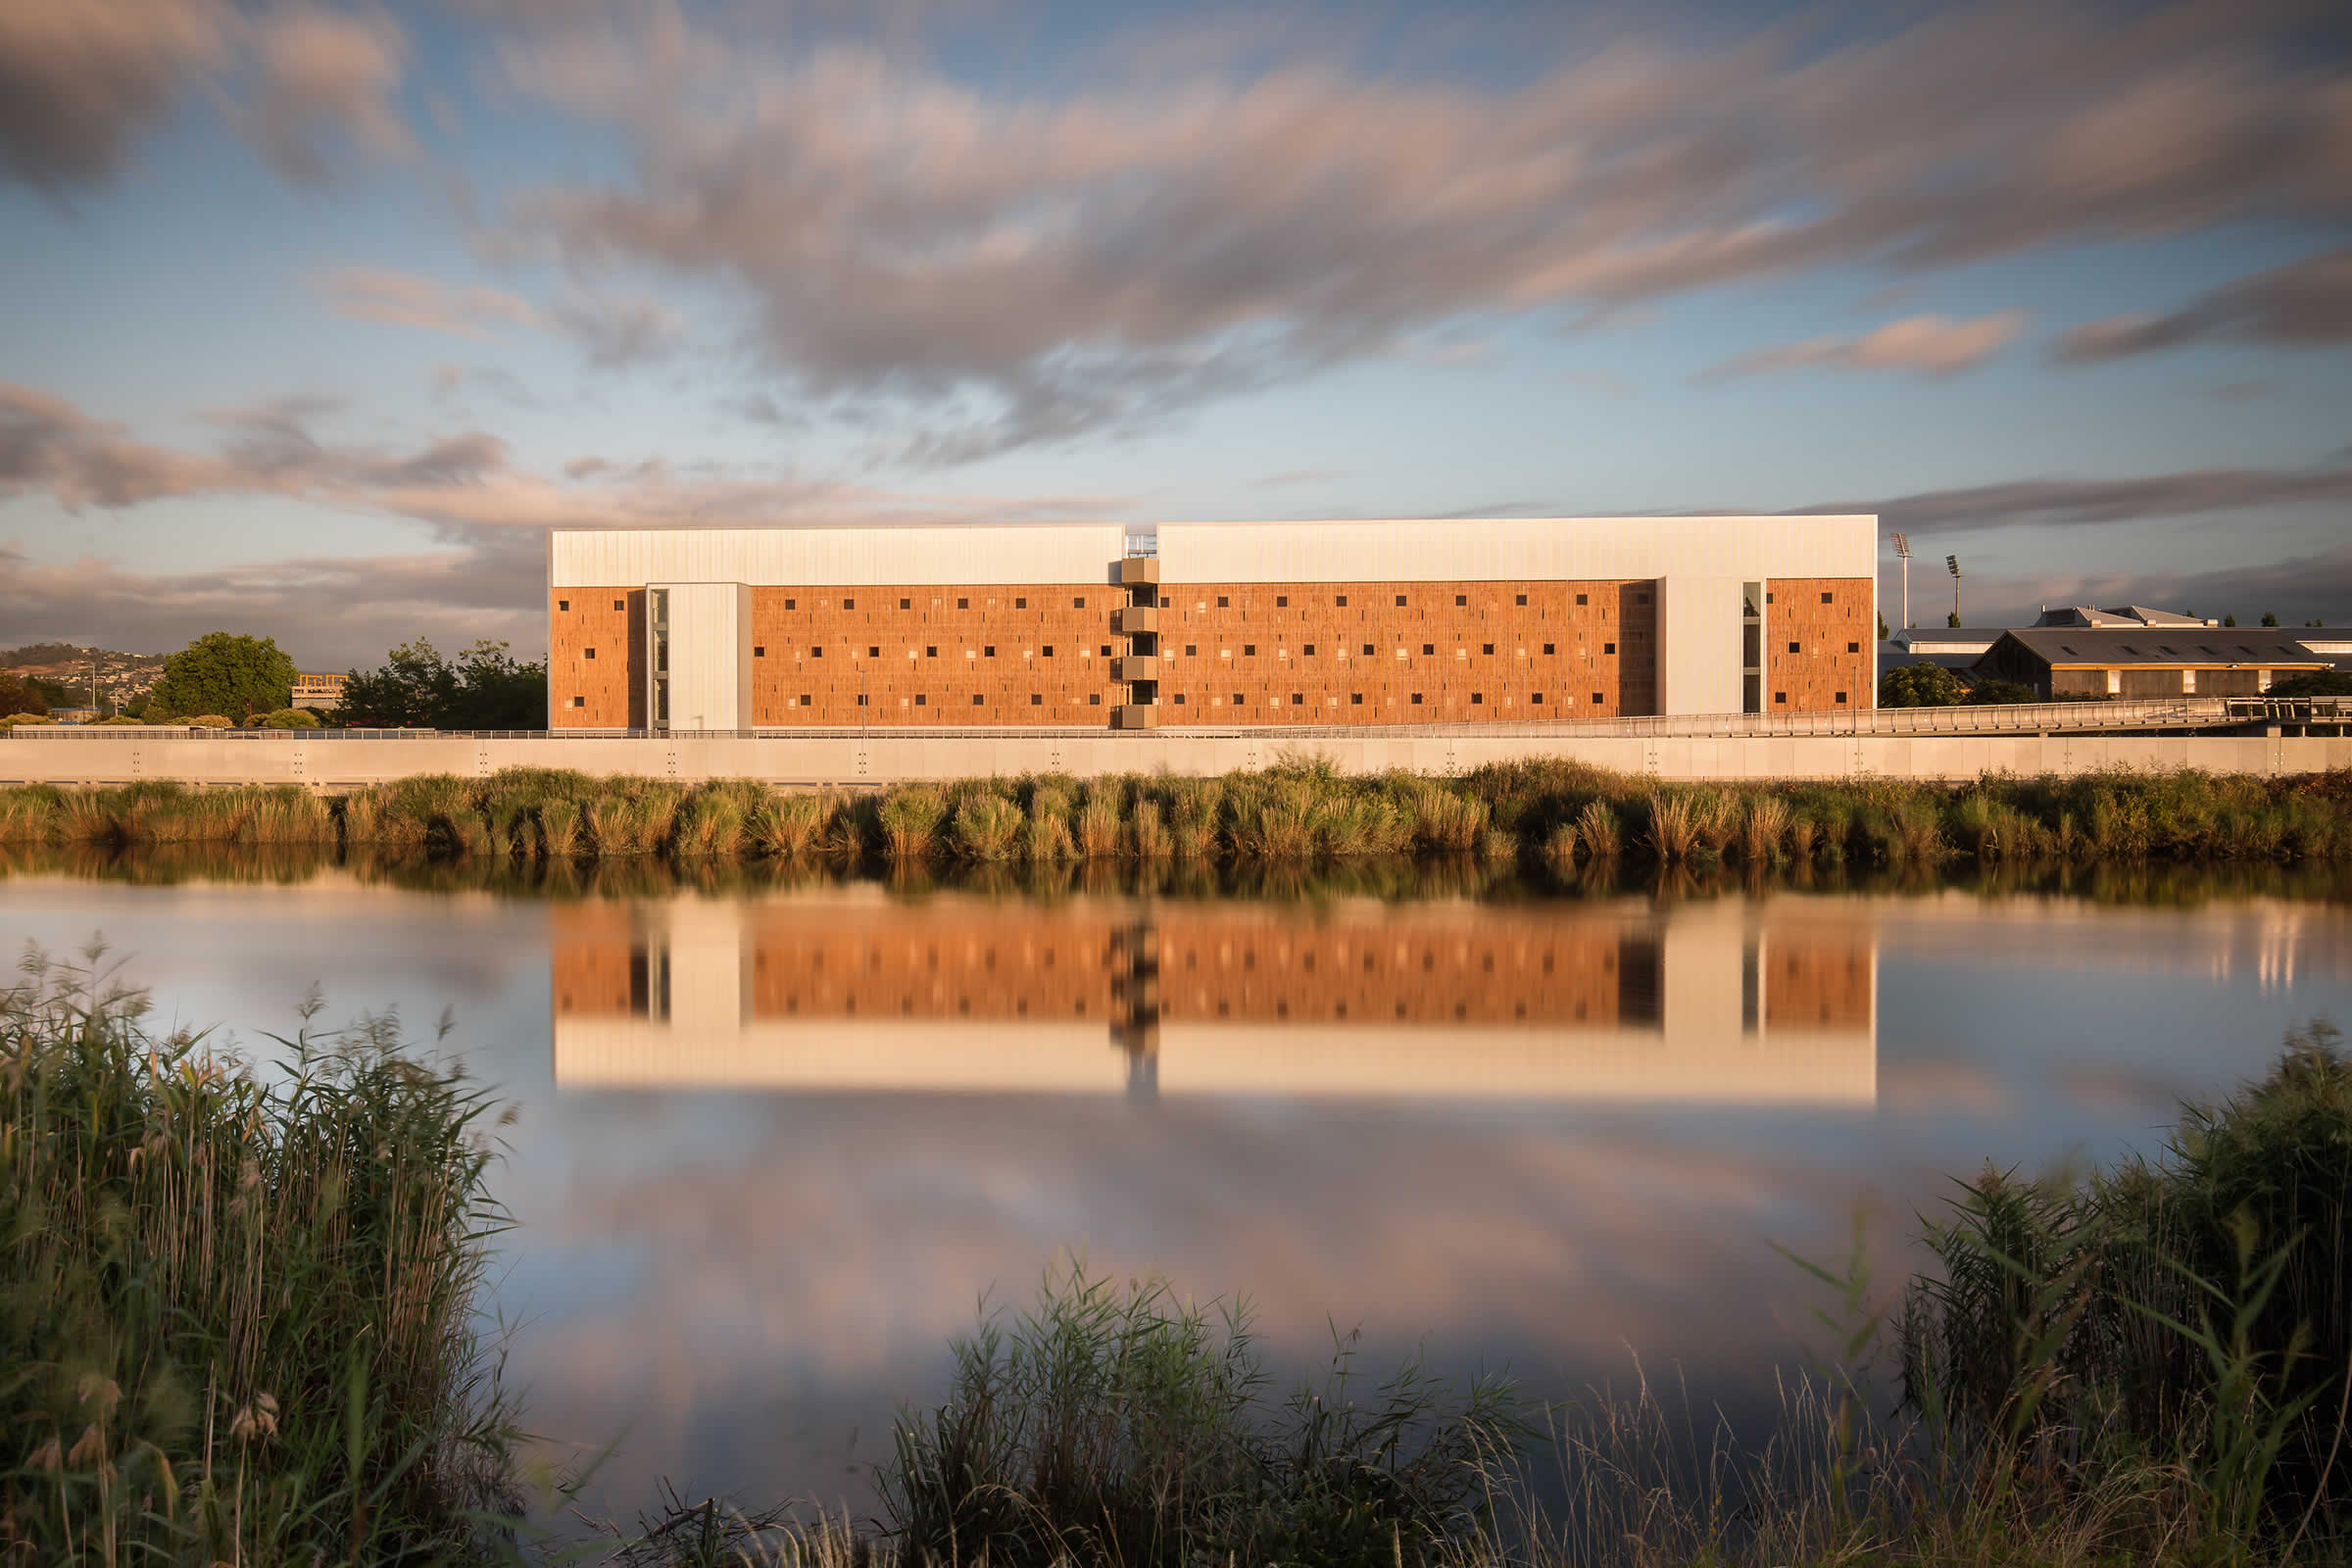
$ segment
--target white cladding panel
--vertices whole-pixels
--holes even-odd
[[[1123,550],[1124,528],[1113,524],[994,525],[595,530],[553,530],[549,543],[552,586],[632,586],[657,581],[725,581],[760,585],[853,585],[1108,582]]]
[[[673,729],[736,729],[751,725],[750,665],[751,606],[749,585],[732,582],[655,582],[648,590],[667,592],[668,679],[669,691],[667,726]]]
[[[1867,515],[1741,515],[1239,523],[1163,522],[1156,526],[1163,581],[1205,582],[1628,579],[1661,577],[1677,571],[1702,571],[1745,580],[1805,576],[1868,577],[1876,574],[1877,518]]]
[[[1684,571],[1659,577],[1656,630],[1658,711],[1663,714],[1736,713],[1742,710],[1743,578]]]

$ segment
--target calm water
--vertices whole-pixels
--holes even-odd
[[[1246,1292],[1276,1355],[1302,1368],[1329,1349],[1331,1326],[1361,1327],[1378,1360],[1421,1345],[1444,1369],[1508,1363],[1531,1390],[1552,1396],[1670,1370],[1701,1400],[1740,1404],[1805,1349],[1817,1296],[1769,1244],[1839,1257],[1861,1213],[1884,1279],[1899,1266],[1911,1212],[1986,1159],[2035,1165],[2151,1146],[2178,1102],[2263,1070],[2284,1030],[2318,1013],[2352,1022],[2352,916],[2340,905],[2227,894],[2172,908],[1953,891],[1914,895],[1279,902],[894,895],[875,885],[564,901],[373,886],[330,868],[277,887],[196,881],[157,888],[30,873],[0,882],[0,932],[64,953],[99,931],[157,999],[158,1023],[218,1023],[257,1054],[318,985],[334,1020],[390,1006],[422,1038],[453,1008],[452,1048],[519,1106],[500,1189],[518,1220],[496,1290],[532,1425],[565,1453],[620,1440],[598,1500],[627,1514],[666,1476],[687,1490],[863,1502],[858,1464],[884,1453],[893,1406],[939,1393],[947,1342],[985,1298],[1019,1303],[1066,1250],[1120,1275],[1157,1269],[1197,1296]]]

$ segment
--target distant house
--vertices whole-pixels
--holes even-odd
[[[2275,679],[2329,668],[2331,662],[2278,629],[2226,628],[2189,622],[2088,627],[2053,626],[2013,629],[2003,633],[1972,667],[1975,674],[2032,686],[2044,698],[2152,698],[2181,696],[2253,696],[2269,690]]]
[[[340,707],[348,675],[343,673],[299,672],[295,678],[290,703],[291,707],[330,710]]]
[[[2129,605],[2101,610],[2083,606],[2043,609],[2034,624],[2038,627],[2108,628],[2141,626],[2181,627],[2216,626],[2218,622],[2186,613]]]
[[[2321,658],[2339,670],[2352,669],[2352,627],[2306,627],[2287,633],[2315,656]]]
[[[55,722],[62,724],[75,724],[95,722],[101,715],[101,710],[93,707],[74,706],[71,707],[53,707],[48,710],[49,716]]]

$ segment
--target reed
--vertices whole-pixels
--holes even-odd
[[[1544,840],[1543,851],[1544,858],[1556,871],[1572,871],[1576,865],[1578,857],[1579,831],[1575,824],[1564,822],[1555,826]]]
[[[1769,864],[1779,857],[1789,834],[1790,812],[1788,803],[1777,795],[1757,794],[1749,798],[1740,826],[1739,843],[1743,858],[1752,865],[1761,866]]]
[[[1013,801],[992,791],[969,793],[956,806],[952,833],[956,854],[970,861],[997,862],[1012,859],[1022,846],[1026,821],[1020,807]]]
[[[1597,799],[1587,804],[1577,818],[1577,827],[1581,840],[1592,858],[1603,861],[1613,860],[1620,853],[1622,842],[1617,813],[1610,806]]]
[[[387,1019],[284,1042],[290,1064],[264,1078],[219,1059],[185,1032],[159,1039],[142,1029],[142,999],[113,983],[93,954],[85,970],[34,962],[22,983],[0,992],[0,1211],[16,1217],[0,1264],[0,1453],[6,1453],[0,1555],[24,1563],[485,1561],[496,1548],[480,1519],[513,1511],[514,1430],[474,1336],[488,1239],[505,1221],[487,1193],[489,1102],[457,1074],[403,1052]]]
[[[688,795],[678,809],[674,827],[676,853],[704,858],[730,857],[740,854],[749,842],[746,806],[741,793],[718,785],[707,785]]]
[[[1433,781],[1422,781],[1409,796],[1414,822],[1413,835],[1416,846],[1438,853],[1460,853],[1474,849],[1486,827],[1490,808],[1484,801],[1454,792]]]
[[[1678,865],[1689,859],[1699,843],[1697,813],[1689,796],[1652,794],[1648,799],[1644,844],[1662,864]]]
[[[878,808],[878,823],[886,853],[894,861],[905,862],[927,858],[938,846],[939,829],[948,812],[948,801],[938,789],[923,785],[897,786],[884,797]]]
[[[1078,853],[1090,860],[1118,855],[1122,836],[1122,822],[1119,794],[1115,786],[1105,786],[1099,781],[1087,794],[1076,818],[1075,837]]]
[[[566,860],[580,853],[587,825],[578,802],[567,799],[551,800],[541,807],[537,817],[539,833],[538,845],[540,854],[551,860]]]
[[[806,791],[777,794],[755,825],[755,835],[761,848],[771,855],[793,859],[816,850],[824,834],[830,817],[838,808],[837,800],[827,795]]]
[[[1174,837],[1167,824],[1158,802],[1151,800],[1140,800],[1136,803],[1133,829],[1133,845],[1137,858],[1150,862],[1171,858],[1175,850]]]

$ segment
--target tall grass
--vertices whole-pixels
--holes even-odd
[[[0,993],[0,1213],[7,1217],[0,1279],[0,1556],[12,1562],[419,1562],[487,1551],[470,1510],[513,1505],[506,1480],[514,1435],[473,1338],[486,1240],[504,1221],[486,1190],[488,1102],[460,1077],[401,1053],[391,1019],[286,1041],[287,1069],[264,1078],[210,1054],[196,1038],[147,1034],[137,995],[111,986],[92,954],[84,970],[29,959],[21,982]]]
[[[926,785],[909,785],[894,788],[879,803],[877,817],[885,851],[894,861],[917,860],[931,855],[939,846],[939,829],[949,810],[948,801],[941,791]]]
[[[1075,1268],[1050,1276],[1036,1307],[1009,1319],[994,1313],[955,1346],[956,1368],[946,1399],[896,1424],[892,1456],[877,1475],[883,1526],[901,1562],[1024,1565],[1444,1561],[1478,1541],[1490,1517],[1490,1466],[1527,1434],[1516,1397],[1502,1382],[1443,1385],[1412,1364],[1374,1387],[1360,1390],[1344,1342],[1326,1382],[1275,1396],[1242,1307],[1188,1304],[1156,1278],[1117,1285]]]
[[[899,786],[883,795],[782,793],[749,780],[695,784],[515,767],[484,778],[417,776],[326,799],[291,787],[204,789],[153,783],[99,790],[40,786],[0,789],[0,843],[123,847],[187,843],[318,843],[435,858],[827,855],[853,859],[878,846],[900,860],[951,847],[968,858],[1193,860],[1474,855],[1503,860],[1546,847],[1573,826],[1575,857],[1606,863],[1624,857],[1678,867],[1735,856],[1749,867],[1933,867],[1958,856],[1984,863],[2352,863],[2352,770],[2291,778],[2112,772],[2067,777],[1987,777],[1960,786],[1875,779],[1703,786],[1669,784],[1577,764],[1531,761],[1486,766],[1460,778],[1343,775],[1326,762],[1289,760],[1271,768],[1217,778],[1042,778]]]

